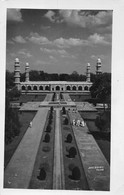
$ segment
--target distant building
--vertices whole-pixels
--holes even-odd
[[[29,76],[29,63],[26,63],[25,70],[25,82],[20,82],[20,65],[19,60],[17,57],[15,60],[14,70],[15,84],[17,87],[19,91],[20,89],[22,93],[31,93],[54,92],[73,92],[87,92],[87,94],[90,90],[91,85],[92,87],[92,83],[90,80],[90,66],[89,62],[87,65],[86,72],[86,81],[72,82],[74,81],[30,81]],[[101,63],[100,59],[98,59],[96,69],[96,74],[100,74],[101,72]]]

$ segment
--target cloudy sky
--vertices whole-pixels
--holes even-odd
[[[13,71],[14,69],[14,60],[17,56],[19,58],[21,67],[21,71],[24,72],[26,62],[29,62],[30,66],[30,69],[37,70],[42,70],[46,72],[53,73],[72,73],[74,70],[81,74],[85,74],[87,62],[91,64],[91,71],[95,74],[95,70],[96,62],[97,58],[101,58],[102,62],[102,70],[105,72],[111,72],[111,58],[112,36],[112,10],[105,11],[107,10],[58,10],[16,9],[7,9],[7,33],[6,62],[8,70]]]

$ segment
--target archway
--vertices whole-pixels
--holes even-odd
[[[25,90],[25,86],[22,86],[22,90]]]
[[[74,86],[73,85],[72,90],[76,90],[76,86]]]
[[[85,86],[84,89],[86,91],[88,91],[88,86]]]
[[[56,86],[56,90],[60,90],[60,86]]]
[[[82,91],[82,86],[80,86],[79,85],[78,90]]]
[[[37,86],[35,86],[34,85],[33,90],[37,90]]]
[[[45,86],[45,90],[49,90],[49,86]]]
[[[68,87],[67,85],[66,90],[70,90],[71,89],[69,85]]]
[[[28,86],[28,90],[31,90],[31,86]]]
[[[43,90],[43,86],[41,86],[40,85],[39,90]]]

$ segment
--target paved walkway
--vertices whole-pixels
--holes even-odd
[[[109,165],[103,154],[92,135],[90,134],[88,129],[87,126],[83,127],[72,126],[74,134],[77,144],[80,154],[82,163],[84,168],[85,173],[88,183],[90,190],[98,190],[102,191],[109,190],[110,180],[110,170]],[[79,113],[73,113],[71,110],[69,113],[71,123],[73,119],[81,119],[81,117]]]
[[[51,99],[52,101],[52,94],[48,94],[49,96],[47,99],[46,101],[46,99],[42,102],[40,103],[40,107],[46,107],[50,106],[59,107],[64,107],[62,106],[67,107],[75,107],[76,106],[75,102],[73,102],[70,98],[68,93],[64,94],[63,93],[64,99],[66,101],[63,102],[59,101],[55,101],[52,103]]]
[[[46,120],[48,112],[48,108],[41,108],[37,113],[34,118],[32,122],[32,126],[31,128],[29,127],[26,132],[23,138],[15,152],[10,161],[5,171],[4,182],[4,187],[7,188],[21,188],[25,189],[28,188],[29,184],[31,178],[34,165],[38,149],[41,138]]]
[[[53,176],[53,189],[65,189],[64,176],[63,158],[62,145],[62,137],[61,132],[60,115],[60,109],[58,109],[60,108],[56,109],[56,113],[55,130],[55,135],[54,152],[54,159]]]
[[[63,93],[64,100],[68,102],[71,101],[72,103],[72,101],[68,93]]]
[[[44,107],[45,105],[45,107],[48,106],[49,106],[49,102],[52,101],[53,93],[49,93],[51,94],[47,94],[46,97],[43,102],[41,102],[39,106],[42,107]]]
[[[47,100],[47,102],[52,100],[53,94],[54,93],[49,93],[51,94],[47,94],[44,100],[46,102]]]

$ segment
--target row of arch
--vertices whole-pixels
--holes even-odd
[[[39,87],[35,85],[31,87],[30,85],[28,86],[24,86],[24,85],[20,88],[23,90],[36,90],[34,91],[39,90],[51,91],[50,90],[50,86],[44,86],[46,87],[40,86]],[[75,87],[77,86],[72,86],[72,87],[68,85],[68,87],[67,85],[65,89],[68,91],[72,90],[73,91],[79,90],[80,91],[84,90],[87,91],[90,89],[88,88],[90,87],[86,86],[84,88],[81,86]],[[62,86],[62,89],[61,87],[57,85],[58,86],[56,86],[53,88],[51,89],[54,90],[58,91],[62,90],[63,91],[64,90]]]

